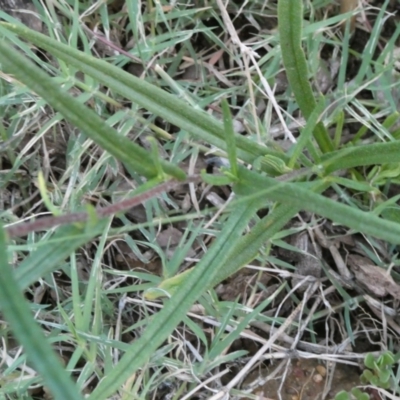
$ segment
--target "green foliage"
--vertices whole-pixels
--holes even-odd
[[[267,166],[271,168],[276,173],[280,175],[286,173],[293,171],[291,168],[289,168],[283,160],[277,157],[270,155],[265,155],[267,156],[257,158],[253,163],[253,167],[258,171],[262,172],[263,170],[263,166]]]
[[[58,362],[41,330],[37,325],[22,291],[39,280],[47,280],[51,273],[62,268],[71,279],[73,292],[70,300],[59,303],[60,331],[65,330],[76,347],[66,369],[73,370],[83,357],[87,362],[78,382],[82,383],[92,372],[98,384],[88,398],[99,400],[110,398],[123,389],[132,393],[136,387],[131,380],[158,352],[169,335],[186,316],[189,309],[203,294],[253,260],[299,211],[306,210],[353,230],[396,244],[400,243],[400,217],[396,199],[382,200],[384,191],[391,182],[400,183],[400,151],[399,132],[389,133],[399,116],[395,110],[384,110],[387,116],[382,124],[372,115],[350,143],[341,145],[346,106],[357,95],[358,87],[344,87],[346,67],[341,66],[337,99],[314,94],[309,78],[316,60],[307,59],[302,40],[317,37],[328,26],[341,20],[310,21],[303,29],[303,2],[299,0],[279,0],[278,5],[279,34],[268,57],[275,58],[262,73],[269,79],[283,62],[295,101],[288,95],[288,110],[294,112],[299,109],[306,121],[295,144],[287,151],[273,149],[264,144],[263,137],[243,136],[235,133],[231,105],[244,95],[237,91],[231,101],[221,100],[222,123],[202,109],[224,97],[214,86],[210,86],[208,96],[197,97],[183,86],[187,83],[170,79],[169,73],[178,68],[178,63],[168,58],[169,71],[155,70],[178,96],[123,70],[126,59],[119,55],[106,60],[91,56],[91,43],[81,30],[77,17],[66,38],[59,38],[59,31],[50,31],[54,37],[44,35],[17,24],[2,23],[0,30],[6,39],[0,41],[0,60],[2,71],[14,79],[23,104],[27,96],[35,96],[35,107],[49,106],[57,115],[48,124],[66,120],[92,141],[85,149],[78,141],[69,148],[67,157],[76,157],[69,176],[60,182],[60,186],[77,187],[67,208],[80,204],[84,193],[93,191],[101,181],[112,193],[114,189],[108,178],[113,173],[118,176],[120,161],[142,190],[147,185],[172,179],[185,180],[187,175],[178,165],[189,156],[202,152],[215,151],[229,160],[229,168],[221,168],[219,175],[201,173],[203,183],[210,185],[232,185],[236,196],[218,222],[218,229],[212,229],[213,241],[195,268],[179,271],[187,252],[204,227],[200,223],[170,262],[165,262],[162,278],[125,270],[124,276],[148,278],[146,284],[134,287],[135,291],[146,290],[144,298],[154,300],[162,295],[167,298],[162,310],[149,318],[139,338],[130,345],[109,337],[115,333],[103,331],[103,315],[115,313],[102,287],[102,254],[108,241],[112,242],[130,230],[139,229],[155,243],[154,226],[173,222],[173,217],[155,213],[154,220],[140,225],[126,223],[125,230],[111,232],[109,220],[99,220],[92,207],[88,208],[89,223],[66,226],[29,237],[25,243],[15,243],[0,231],[0,256],[1,260],[0,299],[1,308],[17,339],[23,346],[29,361],[40,373],[44,382],[58,399],[80,399],[79,390]],[[271,300],[267,299],[259,308],[241,318],[236,329],[226,336],[224,329],[233,317],[234,308],[227,312],[205,359],[196,366],[196,373],[210,372],[215,366],[235,360],[243,352],[236,352],[219,357]],[[160,117],[181,130],[174,138],[165,131],[167,153],[161,150],[159,141],[150,137],[150,152],[126,137],[127,132],[135,131],[143,109],[154,117]],[[399,358],[388,352],[377,358],[367,355],[362,381],[384,388],[394,388],[392,368]],[[99,238],[88,282],[79,282],[75,251],[95,238]],[[161,53],[187,40],[195,31],[156,36],[155,22],[151,18],[148,41]],[[155,55],[138,40],[142,34],[138,26],[141,9],[139,2],[126,2],[132,33],[138,43],[137,50],[144,63],[152,61]],[[105,151],[101,161],[87,172],[85,185],[77,185],[83,153],[94,143]],[[376,80],[381,72],[370,67],[377,43],[371,39],[356,78],[357,85]],[[43,63],[20,38],[52,55],[60,70]],[[39,185],[45,205],[56,215],[63,210],[48,195],[44,179],[39,175]],[[103,92],[105,87],[117,99],[127,100],[137,111],[130,126],[124,119],[131,110],[119,109],[120,103]],[[23,162],[19,155],[10,154],[12,170],[1,178],[0,184],[16,178],[16,171]],[[368,396],[355,387],[350,394],[343,392],[337,395],[336,400],[366,400]],[[375,143],[360,144],[371,125],[383,137]],[[106,120],[96,112],[102,101],[118,110]],[[167,14],[158,6],[151,12],[165,23],[174,18],[174,10]],[[210,39],[228,53],[232,52],[210,29],[202,27]],[[6,261],[14,255],[16,248],[24,258],[15,270]],[[106,3],[98,15],[104,27],[110,26]],[[340,202],[326,196],[329,191],[348,195],[339,198],[353,200]],[[76,2],[76,9],[62,8],[63,15],[77,14],[82,4]],[[200,18],[201,13],[212,12],[205,8],[197,15],[189,11],[181,18]],[[150,125],[155,133],[162,131],[154,122],[145,120],[146,129]],[[155,202],[143,205],[150,220]],[[336,124],[334,139],[328,134],[328,125]],[[206,337],[194,323],[204,346],[208,345]],[[82,97],[71,95],[71,87],[80,88]],[[2,139],[6,141],[9,135],[4,126],[0,126]],[[96,358],[100,359],[104,369],[95,367]],[[118,358],[110,355],[116,350],[123,352]],[[275,293],[286,289],[286,283],[282,283]],[[250,126],[259,124],[256,113]],[[142,379],[150,384],[156,375]],[[18,45],[31,60],[13,47]],[[85,285],[85,297],[81,299],[81,287]],[[10,120],[10,130],[16,118],[15,113]],[[2,98],[4,102],[13,100],[5,94]],[[343,44],[343,53],[347,58],[348,50]],[[171,155],[167,162],[162,156],[166,153]],[[380,199],[367,208],[374,197]],[[380,34],[378,23],[373,34]],[[262,209],[268,209],[268,213],[257,213]],[[96,105],[89,107],[88,98]],[[349,295],[338,289],[344,298]],[[371,167],[366,173],[361,167]],[[390,53],[389,47],[382,53]]]
[[[2,276],[0,280],[0,302],[2,312],[12,328],[16,338],[22,343],[26,343],[25,352],[43,378],[44,382],[53,392],[58,394],[57,398],[61,400],[78,400],[83,398],[80,394],[78,389],[69,375],[65,373],[58,358],[49,343],[46,339],[42,330],[33,319],[29,305],[23,294],[19,289],[18,283],[15,279],[12,268],[8,263],[8,257],[6,249],[6,238],[4,230],[0,225],[0,268]]]
[[[358,388],[353,388],[350,393],[343,391],[342,391],[335,395],[335,400],[370,400],[370,396],[366,393],[361,392]]]
[[[361,376],[361,383],[371,385],[377,388],[388,389],[394,390],[398,393],[400,393],[399,386],[394,377],[393,373],[393,369],[400,359],[400,353],[394,355],[391,351],[387,351],[377,357],[374,356],[370,353],[367,354],[364,360],[364,364],[367,369],[364,370]],[[370,398],[368,394],[363,392],[357,388],[353,388],[350,393],[343,391],[339,392],[335,397],[335,400],[369,400]]]
[[[380,356],[376,357],[369,353],[365,358],[364,363],[368,369],[364,370],[361,376],[362,383],[367,384],[371,384],[377,387],[387,389],[389,388],[394,389],[399,393],[398,388],[398,383],[395,383],[393,377],[393,370],[394,364],[398,363],[400,359],[400,352],[395,355],[391,351],[387,351]]]
[[[223,119],[224,125],[224,129],[226,136],[226,143],[229,163],[230,165],[230,171],[233,178],[237,180],[238,171],[236,147],[236,141],[232,118],[228,103],[224,98],[221,103],[222,103]]]
[[[308,121],[317,105],[311,86],[308,80],[308,68],[304,52],[301,45],[302,33],[302,26],[303,4],[302,0],[280,0],[278,3],[278,13],[279,29],[282,51],[282,57],[287,73],[288,79],[300,108]],[[333,150],[333,145],[326,129],[320,121],[315,127],[314,136],[319,145],[321,150],[325,153]]]

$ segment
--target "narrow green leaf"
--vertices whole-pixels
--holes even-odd
[[[340,143],[342,136],[344,123],[345,121],[345,115],[343,111],[341,110],[338,114],[336,118],[336,126],[334,138],[333,140],[334,148],[339,148]]]
[[[23,295],[10,267],[7,261],[6,238],[3,228],[0,225],[0,307],[5,318],[10,325],[17,340],[21,343],[28,358],[35,368],[41,375],[45,383],[50,389],[53,394],[55,399],[62,400],[76,400],[83,399],[80,394],[75,384],[70,378],[68,374],[63,370],[62,366],[45,337],[42,331],[34,320],[27,301]]]
[[[236,272],[255,258],[263,245],[289,221],[295,216],[299,209],[295,208],[290,205],[279,204],[265,217],[256,223],[250,232],[241,239],[236,245],[231,247],[227,262],[220,266],[213,279],[210,283],[208,288],[212,288]],[[149,291],[149,295],[146,293],[149,299],[153,299],[170,294],[174,294],[181,286],[186,284],[186,280],[192,275],[193,269],[190,269],[169,280],[164,281],[159,287],[162,291],[153,290]],[[237,208],[237,205],[232,206]]]
[[[234,189],[238,194],[245,195],[255,195],[288,204],[298,208],[312,212],[360,232],[374,236],[390,242],[396,244],[400,243],[400,224],[382,219],[371,213],[361,211],[337,202],[304,188],[301,184],[279,182],[272,178],[257,174],[244,168],[239,168],[240,184],[235,185]],[[321,182],[322,188],[325,182]],[[261,191],[260,188],[266,188]]]
[[[382,126],[389,130],[391,128],[398,122],[400,117],[400,113],[397,111],[394,112],[386,117],[382,124]]]
[[[222,337],[222,332],[224,332],[224,337],[219,340],[221,341],[214,346],[210,351],[208,356],[210,359],[217,358],[221,354],[223,354],[223,351],[229,347],[233,341],[240,337],[243,331],[248,325],[250,321],[256,318],[258,314],[262,313],[272,301],[274,301],[279,294],[287,287],[288,283],[287,281],[284,281],[277,289],[272,296],[269,297],[259,304],[252,312],[247,314],[235,327],[228,335],[225,335],[225,330],[219,329],[219,333],[220,331]]]
[[[190,275],[193,270],[194,269],[190,268],[179,274],[166,279],[161,282],[158,287],[149,289],[145,292],[144,297],[148,300],[154,300],[158,298],[167,296],[176,293],[182,286],[186,281],[187,276]]]
[[[245,265],[253,260],[257,255],[259,251],[267,241],[271,239],[275,233],[279,232],[281,228],[295,216],[299,209],[289,204],[277,204],[274,208],[267,216],[258,221],[247,235],[243,237],[241,241],[234,246],[232,248],[227,261],[224,265],[220,267],[211,283],[209,287],[213,287],[219,283],[226,279]]]
[[[316,102],[308,78],[308,69],[306,59],[301,44],[302,32],[303,4],[303,0],[278,0],[278,26],[281,43],[282,58],[286,71],[288,79],[298,104],[306,120],[308,120],[316,106]],[[322,122],[319,122],[316,126],[314,132],[314,136],[322,152],[326,153],[333,150],[333,145],[328,133]]]
[[[148,137],[147,139],[150,143],[151,147],[151,156],[157,172],[157,176],[161,179],[165,178],[163,177],[164,174],[162,168],[162,160],[158,151],[157,143],[156,139],[152,137]]]
[[[41,277],[57,269],[62,261],[66,259],[70,254],[80,246],[86,243],[98,235],[106,227],[108,220],[104,219],[96,221],[95,225],[91,225],[90,230],[86,229],[85,225],[80,226],[76,225],[69,225],[58,228],[55,234],[43,244],[39,243],[38,249],[25,259],[14,272],[15,279],[18,283],[18,287],[22,290],[35,282]]]
[[[52,212],[52,214],[56,216],[61,215],[61,211],[55,206],[53,204],[50,199],[48,195],[46,184],[42,171],[39,171],[38,178],[38,186],[40,194],[45,205],[48,210]]]
[[[226,175],[217,175],[207,174],[205,170],[204,170],[202,171],[201,172],[201,176],[204,182],[211,185],[215,186],[228,185],[234,182],[233,177]]]
[[[379,193],[379,190],[369,184],[370,183],[364,182],[359,182],[356,180],[344,178],[336,176],[330,176],[325,179],[330,182],[339,184],[340,185],[357,191],[366,192],[370,192],[375,191]]]
[[[365,47],[361,59],[361,64],[358,69],[356,77],[352,80],[352,84],[356,87],[361,86],[364,79],[368,71],[371,67],[371,63],[374,56],[376,52],[376,48],[378,44],[380,36],[380,32],[382,29],[383,23],[375,23],[366,46]],[[382,21],[388,5],[391,0],[385,0],[379,9],[376,21]]]
[[[400,141],[396,141],[394,142],[370,144],[344,148],[344,149],[332,152],[321,157],[321,164],[326,174],[328,174],[341,169],[346,169],[361,166],[366,166],[379,164],[396,163],[400,162]]]
[[[173,330],[193,303],[210,284],[214,279],[218,271],[227,261],[231,249],[237,245],[245,228],[257,209],[261,206],[262,202],[258,200],[239,205],[235,213],[232,213],[219,236],[186,281],[166,303],[161,311],[152,319],[143,335],[137,340],[121,359],[117,366],[104,378],[92,393],[89,399],[103,400],[108,398],[147,360],[148,354],[152,354],[157,348]]]
[[[37,32],[24,27],[0,22],[0,26],[17,34],[32,43],[47,50],[54,56],[79,69],[128,99],[170,122],[189,132],[190,134],[219,148],[226,150],[225,133],[222,124],[206,112],[196,110],[177,97],[104,61],[93,57]],[[269,154],[285,159],[287,158],[280,153],[268,149],[240,135],[236,135],[237,153],[239,158],[251,164],[255,158]]]
[[[4,41],[0,41],[0,60],[3,70],[9,71],[45,100],[65,117],[69,121],[84,132],[90,138],[105,150],[122,162],[140,174],[150,178],[157,176],[157,170],[151,157],[147,151],[120,134],[114,129],[109,126],[92,110],[84,106],[53,82],[48,75],[14,49],[7,45]],[[165,172],[179,179],[185,179],[185,173],[181,170],[172,164],[162,161],[162,166]]]
[[[225,130],[228,158],[230,165],[231,172],[234,177],[237,177],[238,168],[237,165],[236,144],[235,140],[235,136],[232,117],[230,112],[229,105],[225,98],[221,102],[223,114],[224,131]]]
[[[291,169],[294,167],[298,159],[302,153],[306,145],[310,152],[313,157],[315,162],[319,163],[319,157],[314,148],[311,142],[312,134],[325,107],[325,102],[323,98],[317,103],[315,108],[308,119],[305,128],[301,132],[300,136],[296,144],[288,165]]]

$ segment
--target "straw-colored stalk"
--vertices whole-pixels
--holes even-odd
[[[359,1],[360,0],[341,0],[340,3],[340,11],[342,14],[353,11],[357,8]],[[353,32],[355,28],[356,16],[352,16],[351,19],[350,28],[350,32]],[[346,22],[345,20],[342,24],[342,29],[346,28],[345,27]]]

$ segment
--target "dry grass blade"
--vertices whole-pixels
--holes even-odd
[[[359,3],[359,0],[341,0],[340,3],[340,12],[343,14],[354,11],[357,7]],[[354,32],[356,20],[356,16],[355,15],[351,17],[350,28],[350,32]],[[344,21],[342,26],[344,30],[344,28],[346,23]]]

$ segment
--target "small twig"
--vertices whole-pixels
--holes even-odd
[[[200,181],[201,179],[200,175],[192,175],[183,181],[171,180],[158,185],[150,189],[131,198],[126,199],[106,207],[99,207],[95,209],[97,218],[104,218],[125,211],[142,203],[164,192],[167,192],[181,185]],[[79,222],[86,222],[89,218],[89,214],[86,212],[76,212],[58,216],[45,217],[35,221],[19,223],[5,227],[6,232],[9,237],[19,237],[27,235],[31,232],[53,228],[59,225],[69,224]]]

